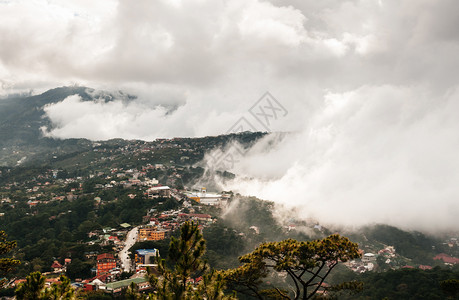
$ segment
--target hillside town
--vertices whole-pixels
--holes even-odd
[[[207,194],[205,188],[201,188],[199,192],[178,190],[159,184],[159,180],[147,178],[145,170],[123,170],[118,168],[111,171],[110,175],[106,176],[101,173],[91,176],[87,180],[98,178],[104,179],[107,183],[98,183],[89,188],[96,192],[88,192],[85,186],[85,179],[81,177],[61,179],[57,179],[57,170],[49,170],[33,179],[22,184],[16,183],[5,185],[4,192],[17,188],[33,186],[25,190],[29,198],[26,203],[31,212],[26,214],[37,215],[44,205],[50,205],[54,202],[69,201],[78,201],[79,197],[96,194],[100,190],[110,190],[119,187],[133,192],[126,196],[134,200],[140,192],[147,199],[156,199],[163,201],[170,199],[174,199],[181,204],[178,208],[169,210],[162,210],[155,208],[148,209],[142,219],[142,223],[134,225],[127,223],[122,223],[114,227],[106,227],[88,232],[86,244],[112,250],[107,253],[101,253],[97,251],[85,253],[85,259],[93,262],[92,277],[88,278],[76,278],[72,285],[77,289],[81,289],[85,291],[103,291],[107,293],[118,294],[132,283],[137,285],[140,291],[149,291],[151,288],[145,276],[147,267],[156,268],[155,259],[161,255],[157,249],[136,249],[133,254],[129,250],[136,243],[151,241],[160,241],[169,238],[173,232],[177,231],[184,222],[189,221],[199,224],[201,230],[215,222],[216,218],[208,214],[200,212],[204,206],[224,207],[231,195],[212,193]],[[57,282],[60,274],[65,274],[68,266],[72,263],[72,259],[65,257],[62,262],[54,260],[48,272],[44,272],[47,286]],[[95,210],[117,199],[103,199],[97,196],[93,200]],[[13,209],[21,204],[19,200],[13,201],[8,197],[3,197],[1,203]],[[25,278],[14,278],[5,286],[13,288],[24,282]],[[50,221],[57,220],[62,214],[49,216]],[[123,274],[132,274],[124,280],[119,276]],[[60,195],[57,191],[56,186],[60,186],[62,191]],[[154,168],[164,168],[160,165]],[[69,211],[63,214],[73,213]]]
[[[279,237],[309,239],[305,232],[319,238],[331,233],[328,229],[315,221],[307,222],[290,218],[281,223],[273,217],[274,206],[270,203],[255,199],[247,198],[250,208],[240,201],[232,217],[225,213],[226,218],[236,218],[244,212],[246,216],[235,223],[222,223],[222,214],[237,197],[230,191],[219,191],[196,184],[202,177],[207,167],[195,162],[202,157],[205,146],[194,148],[196,142],[179,139],[160,139],[153,143],[135,141],[116,143],[94,143],[90,150],[62,157],[54,156],[51,164],[40,167],[0,168],[0,219],[12,237],[17,240],[20,247],[16,255],[25,262],[14,277],[10,278],[4,287],[13,290],[26,280],[27,272],[40,271],[46,278],[46,286],[59,283],[61,273],[70,276],[74,289],[88,293],[96,292],[115,296],[123,295],[128,287],[135,284],[140,292],[147,293],[153,290],[146,276],[148,268],[154,273],[157,266],[157,258],[162,258],[170,240],[187,220],[196,224],[202,233],[219,228],[222,241],[227,238],[222,232],[231,236],[234,249],[231,257],[223,253],[210,258],[215,265],[236,266],[237,257],[262,242]],[[414,261],[409,258],[405,249],[362,236],[359,245],[361,258],[347,261],[343,265],[357,274],[408,269],[430,270],[439,266],[452,269],[459,265],[458,236],[452,236],[431,246],[430,252],[423,261]],[[30,224],[36,231],[25,231],[22,224]],[[221,247],[211,240],[207,247],[213,249]],[[198,286],[202,277],[188,279]],[[81,161],[86,161],[87,168],[81,169]],[[231,177],[231,173],[219,173],[223,177]]]

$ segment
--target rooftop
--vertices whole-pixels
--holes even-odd
[[[147,281],[148,280],[144,277],[136,277],[138,278],[133,278],[119,281],[113,282],[107,284],[106,287],[108,289],[114,290],[120,288],[127,287],[133,282],[136,284],[142,283]]]
[[[158,250],[156,249],[139,249],[135,251],[137,254],[141,255],[145,255],[152,254],[156,255],[156,254]]]
[[[168,190],[171,188],[167,186],[156,186],[158,187],[152,187],[148,189],[150,190]]]
[[[191,197],[208,198],[218,198],[222,196],[221,194],[214,193],[210,193],[192,192],[188,192],[187,191],[186,196]]]
[[[103,254],[101,254],[97,256],[97,260],[108,259],[114,259],[114,255],[113,254],[105,253]]]

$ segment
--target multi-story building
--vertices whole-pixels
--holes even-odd
[[[170,197],[171,193],[170,191],[170,187],[166,186],[154,186],[156,187],[152,187],[147,190],[148,198],[153,199],[153,198],[162,197]]]
[[[114,254],[105,253],[97,256],[97,275],[100,275],[106,273],[115,268],[116,268],[116,261],[113,255]]]
[[[188,198],[193,200],[201,204],[206,205],[217,206],[221,204],[222,196],[221,194],[209,193],[207,193],[206,188],[201,188],[201,192],[189,192],[185,193]]]
[[[166,231],[162,230],[158,230],[158,228],[156,227],[148,227],[144,228],[140,228],[139,231],[138,237],[138,241],[154,241],[161,240],[165,239],[165,235]]]
[[[152,262],[158,253],[159,256],[159,251],[156,249],[139,249],[135,251],[135,258],[136,266],[143,265],[148,265],[152,263]]]

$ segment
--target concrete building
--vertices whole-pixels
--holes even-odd
[[[106,254],[101,254],[97,256],[97,275],[100,275],[106,273],[115,268],[116,268],[116,261],[113,255],[114,254],[104,253]]]
[[[206,188],[202,187],[200,192],[191,192],[185,193],[188,198],[194,200],[199,203],[205,205],[209,205],[216,206],[221,204],[222,196],[221,194],[211,193],[207,193]]]
[[[149,186],[154,186],[159,184],[159,181],[157,179],[153,178],[154,179],[145,179],[144,184],[144,185]]]
[[[170,197],[171,194],[170,189],[168,186],[158,186],[156,187],[152,187],[147,190],[148,198],[153,199],[153,198],[162,197]]]
[[[162,230],[159,230],[156,226],[154,227],[150,227],[140,228],[139,231],[137,240],[140,241],[154,241],[166,239],[165,238],[166,231]]]
[[[158,253],[159,256],[159,251],[156,249],[139,249],[135,251],[135,260],[136,266],[141,265],[146,265],[151,264],[152,260],[153,262],[156,257]]]

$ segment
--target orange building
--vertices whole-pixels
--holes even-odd
[[[151,228],[146,227],[148,228],[143,228],[139,229],[139,233],[138,238],[139,241],[154,241],[161,240],[165,239],[165,231],[159,230],[158,231],[156,227],[149,227]]]
[[[106,254],[101,254],[97,256],[97,273],[98,277],[100,275],[108,272],[114,268],[116,268],[116,261],[113,255],[114,254],[104,253]]]

